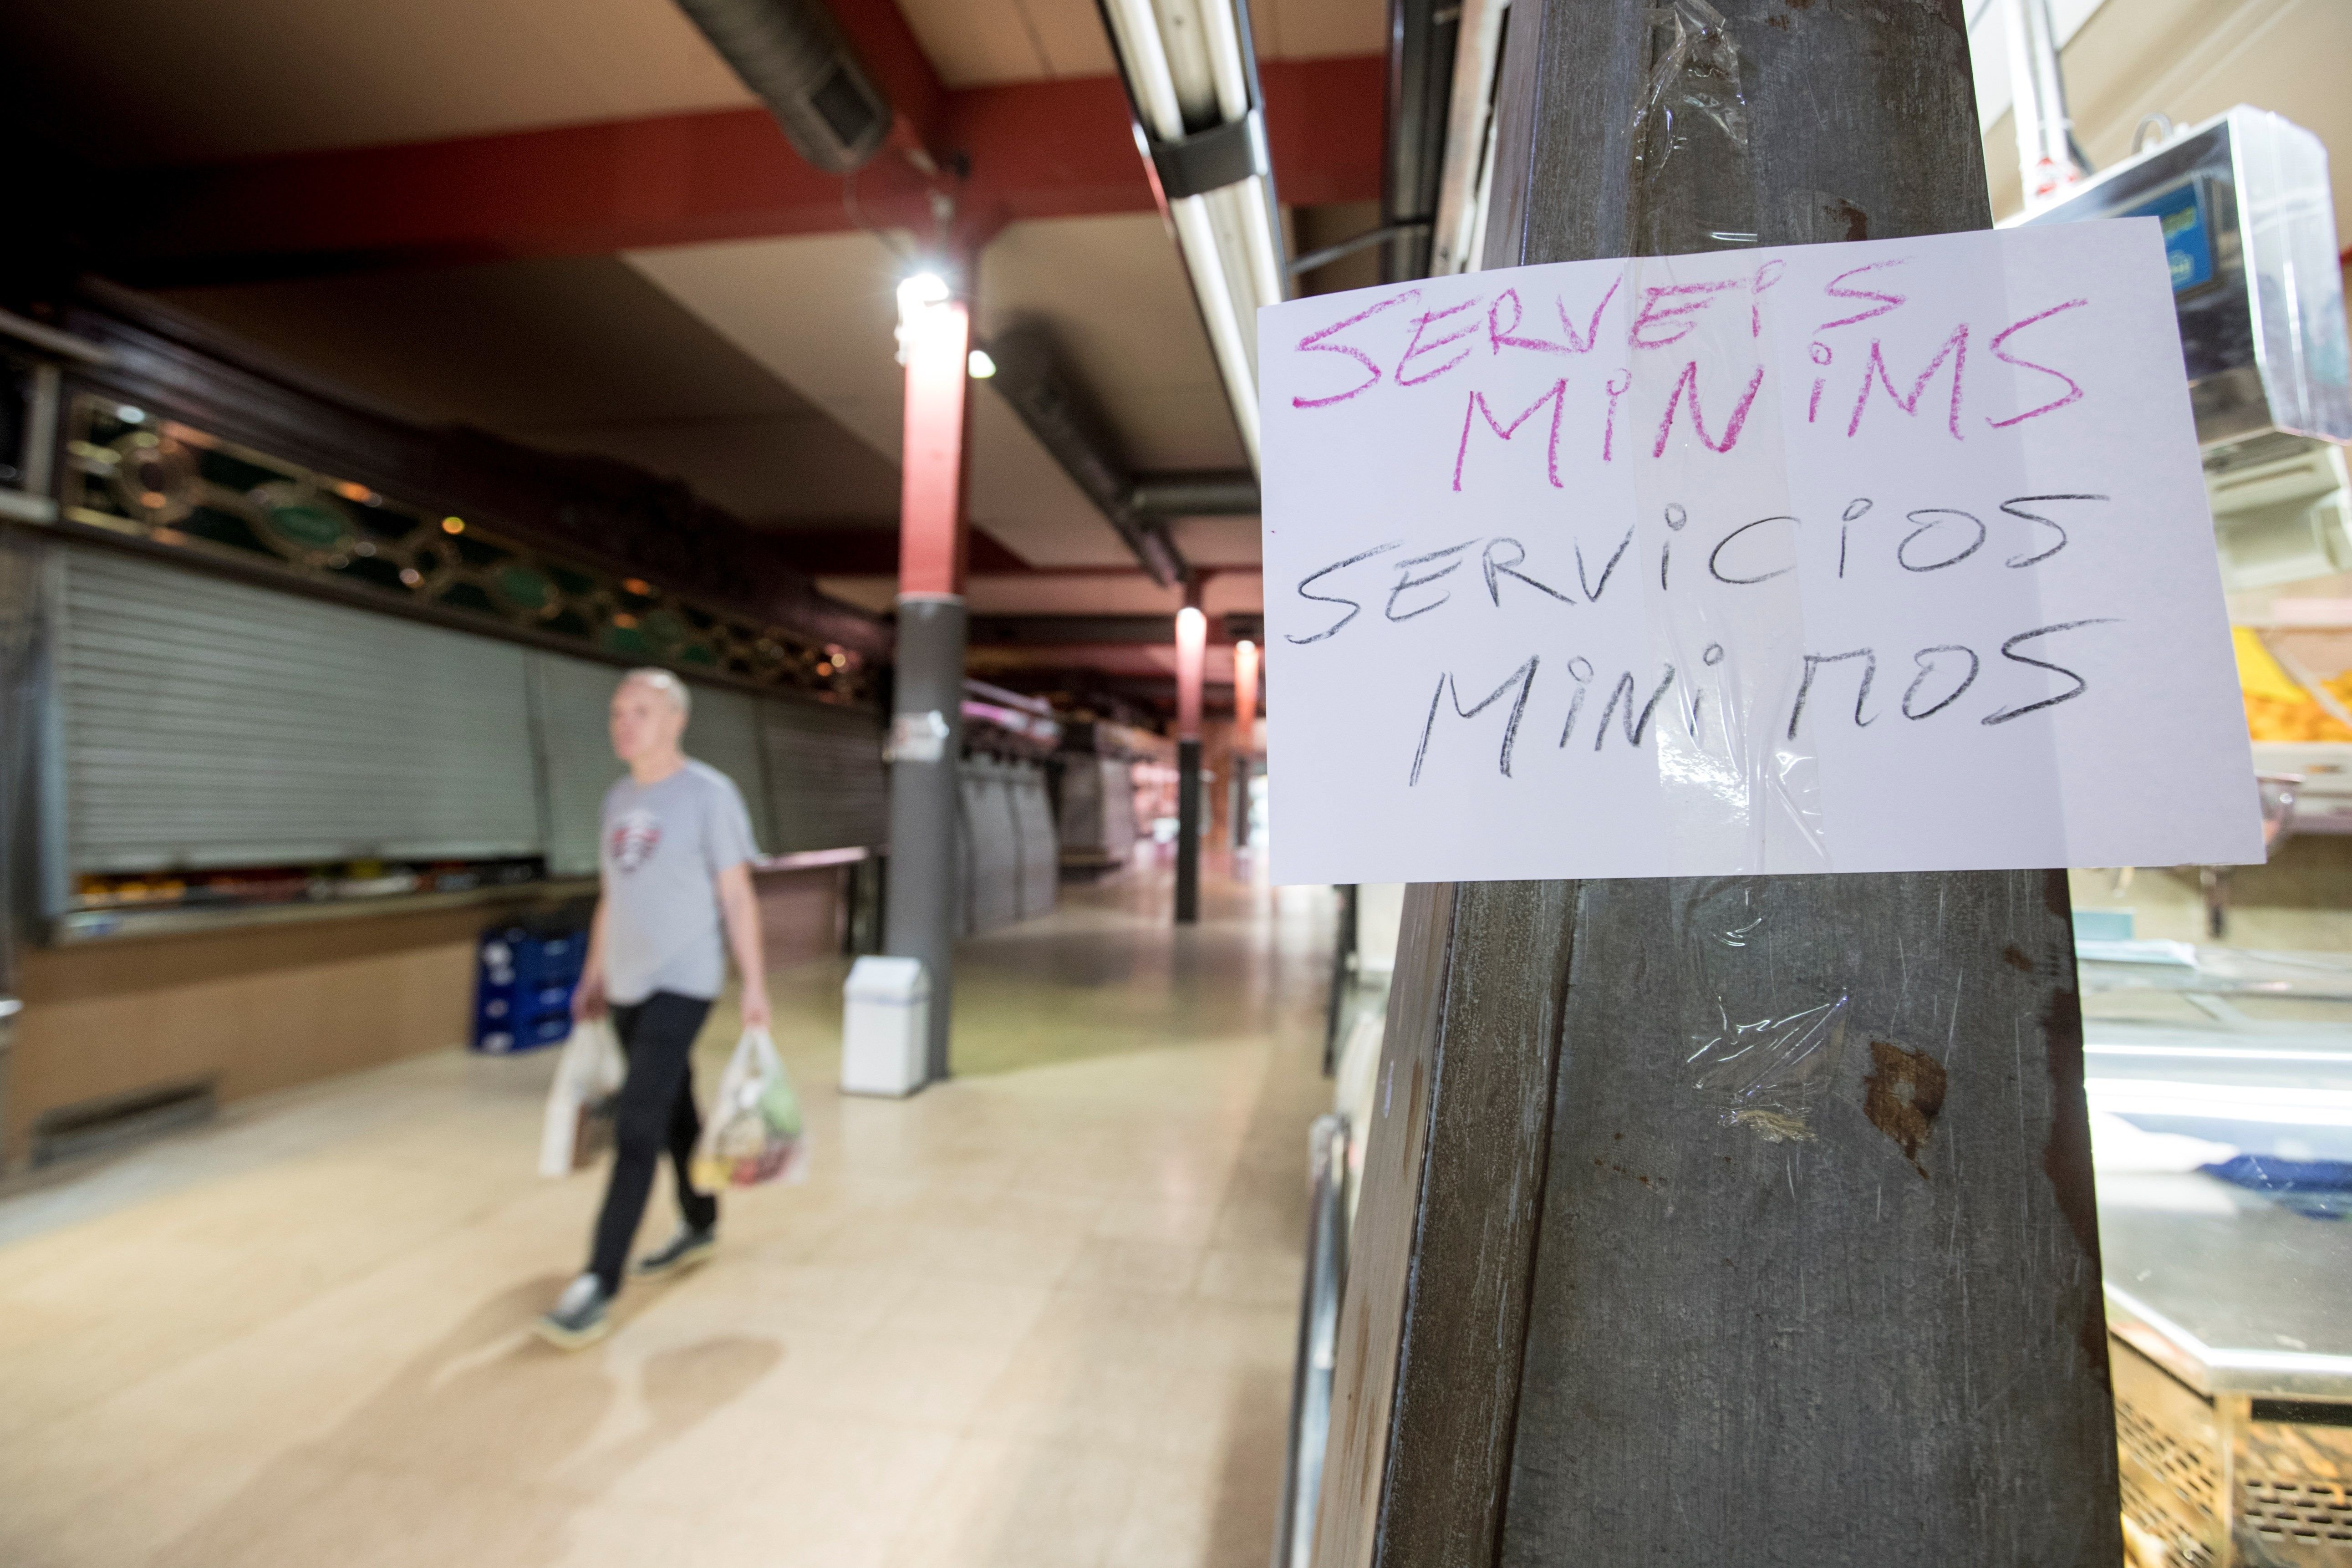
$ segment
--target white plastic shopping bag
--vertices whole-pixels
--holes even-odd
[[[746,1030],[727,1066],[691,1164],[695,1184],[707,1191],[724,1185],[751,1185],[782,1178],[799,1181],[804,1174],[803,1121],[798,1097],[765,1028]]]
[[[545,1176],[562,1176],[590,1165],[612,1142],[614,1104],[626,1073],[625,1058],[610,1022],[601,1018],[576,1023],[560,1055],[544,1116],[539,1172]]]

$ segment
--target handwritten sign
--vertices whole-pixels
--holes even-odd
[[[1260,313],[1273,869],[1282,881],[1349,882],[2250,862],[2262,858],[2258,805],[2162,246],[2153,219],[1910,239],[1505,269],[1303,300]]]

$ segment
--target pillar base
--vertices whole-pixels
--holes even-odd
[[[888,955],[918,958],[931,984],[926,1082],[949,1075],[953,945],[960,930],[959,885],[960,763],[967,612],[961,595],[909,595],[899,597],[889,805],[889,842],[883,951]]]

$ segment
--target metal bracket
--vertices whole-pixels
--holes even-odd
[[[1289,260],[1285,266],[1292,277],[1301,276],[1374,245],[1391,239],[1430,231],[1433,222],[1426,217],[1398,220]]]
[[[1244,118],[1171,142],[1153,141],[1139,125],[1138,133],[1154,167],[1163,195],[1171,201],[1206,194],[1270,172],[1271,165],[1265,137],[1261,110],[1254,107]]]

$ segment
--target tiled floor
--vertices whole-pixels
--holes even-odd
[[[904,1103],[842,1100],[833,1090],[839,966],[779,974],[780,1041],[807,1098],[815,1153],[807,1183],[730,1197],[719,1258],[684,1279],[626,1293],[612,1337],[577,1356],[549,1351],[526,1326],[579,1263],[598,1182],[531,1175],[546,1061],[432,1057],[284,1096],[69,1180],[0,1200],[0,1561],[16,1568],[562,1564],[1094,1568],[1263,1563],[1279,1489],[1305,1209],[1305,1128],[1329,1096],[1318,1073],[1329,894],[1213,883],[1209,921],[1171,933],[1159,877],[1074,893],[1060,914],[970,944],[960,970],[958,1079]],[[705,1039],[704,1087],[730,1040],[723,1019]],[[672,1215],[660,1192],[646,1236],[667,1235]]]

